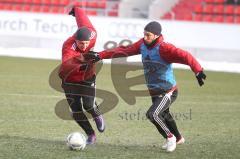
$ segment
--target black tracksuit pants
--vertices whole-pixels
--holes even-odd
[[[153,96],[152,99],[152,104],[148,111],[147,112],[147,117],[156,127],[161,135],[165,138],[166,138],[171,134],[173,134],[177,139],[181,137],[181,136],[177,128],[176,123],[171,114],[170,113],[169,108],[172,103],[176,100],[178,93],[177,89],[172,92],[166,93],[161,94],[157,96]]]
[[[93,119],[94,118],[100,115],[100,111],[99,111],[95,101],[96,90],[95,83],[95,78],[88,81],[83,82],[79,83],[68,83],[64,82],[62,83],[62,87],[64,90],[67,100],[72,112],[72,117],[85,132],[88,136],[94,133],[94,131],[84,111],[85,110],[92,115]]]

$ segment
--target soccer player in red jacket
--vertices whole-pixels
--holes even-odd
[[[144,37],[135,43],[126,47],[122,46],[112,49],[100,52],[100,53],[93,52],[85,57],[91,59],[92,59],[96,62],[102,59],[106,59],[141,54],[144,71],[145,78],[148,89],[152,99],[152,104],[146,114],[148,118],[156,127],[159,132],[166,140],[161,149],[165,149],[167,152],[171,152],[175,150],[177,144],[183,144],[185,140],[178,130],[177,126],[175,121],[171,115],[169,110],[170,106],[175,100],[177,98],[178,92],[177,86],[173,72],[171,63],[177,63],[184,64],[190,66],[192,70],[195,74],[199,84],[201,87],[204,83],[203,81],[206,77],[203,71],[203,69],[196,59],[188,52],[178,48],[171,44],[163,41],[163,37],[161,33],[162,29],[160,24],[156,21],[152,21],[145,26],[144,31]]]
[[[95,29],[86,15],[82,9],[76,7],[71,10],[70,14],[76,17],[76,21],[78,26],[78,29],[76,33],[65,41],[62,48],[62,62],[60,70],[59,75],[62,80],[62,88],[63,88],[68,102],[72,111],[72,115],[74,119],[85,132],[88,135],[87,144],[94,144],[96,140],[96,136],[94,131],[87,117],[83,112],[83,108],[89,113],[91,114],[95,121],[98,129],[101,132],[103,132],[105,128],[103,118],[99,111],[95,101],[96,86],[95,85],[96,74],[95,69],[95,64],[86,60],[83,55],[86,54],[91,50],[92,50],[96,42],[97,34]]]

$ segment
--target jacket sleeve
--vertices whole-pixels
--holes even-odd
[[[78,28],[85,26],[92,29],[92,30],[96,30],[95,29],[92,24],[88,17],[85,13],[85,11],[78,7],[75,7],[74,10],[77,24]]]
[[[160,54],[163,59],[169,63],[177,63],[184,64],[190,66],[190,67],[195,74],[203,70],[203,69],[197,60],[188,52],[179,48],[178,48],[173,45],[169,43],[162,42],[161,44],[160,51],[161,54]]]
[[[140,52],[140,46],[142,42],[142,40],[139,40],[139,41],[131,45],[127,46],[120,46],[112,49],[101,51],[103,52],[99,52],[99,55],[100,59],[108,59],[112,58],[125,57],[139,54]]]

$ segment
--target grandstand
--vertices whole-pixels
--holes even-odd
[[[236,3],[230,3],[230,1],[220,0],[190,0],[192,1],[186,0],[180,0],[177,4],[173,6],[171,10],[162,16],[161,18],[166,19],[184,20],[193,21],[198,21],[215,22],[224,23],[222,22],[231,23],[240,23],[240,0],[236,1],[234,2]]]
[[[174,0],[170,1],[162,0],[147,0],[139,2],[139,0],[1,0],[0,5],[0,10],[15,11],[27,12],[48,13],[63,14],[69,11],[72,6],[78,6],[84,9],[88,15],[97,16],[129,17],[140,18],[149,18],[173,20],[196,21],[212,22],[223,23],[240,23],[240,0]]]
[[[119,0],[67,0],[1,0],[0,3],[0,10],[15,11],[27,12],[46,13],[50,13],[63,14],[67,12],[72,6],[77,6],[85,9],[85,10],[88,15],[99,16],[118,16],[118,12],[117,12]]]

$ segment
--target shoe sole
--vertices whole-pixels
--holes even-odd
[[[98,127],[98,131],[101,133],[105,131],[105,127],[104,125],[103,129],[99,129]]]
[[[177,145],[181,145],[185,143],[186,142],[179,142],[181,143],[176,143]],[[161,147],[162,150],[166,150],[168,148],[166,147]]]
[[[86,145],[93,145],[97,142],[95,141],[93,142],[86,142]]]
[[[166,150],[168,148],[166,147],[161,147],[162,150]]]
[[[176,147],[175,149],[170,151],[168,150],[165,151],[169,153],[170,153],[174,151],[175,151]]]

